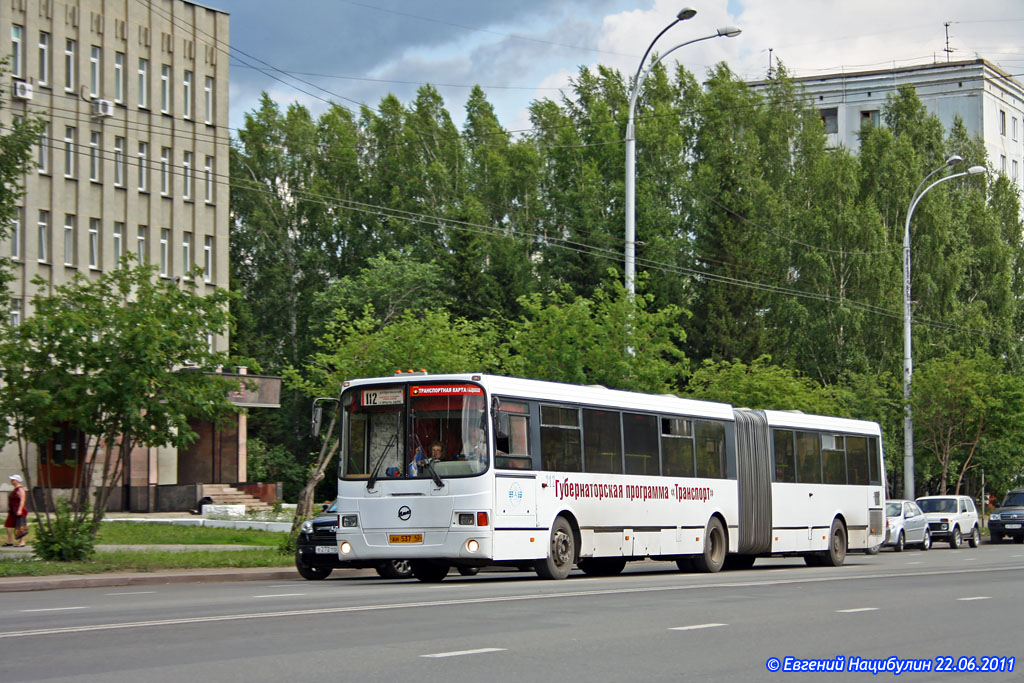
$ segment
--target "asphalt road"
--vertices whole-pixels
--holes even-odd
[[[543,581],[528,573],[484,571],[472,578],[452,574],[441,584],[386,580],[337,572],[324,582],[288,581],[77,589],[3,595],[4,626],[0,628],[0,681],[17,681],[314,681],[617,681],[866,680],[880,678],[869,671],[799,674],[769,671],[771,657],[786,667],[786,657],[842,659],[844,668],[857,656],[862,667],[880,666],[872,661],[891,657],[923,659],[932,672],[901,674],[900,680],[1021,681],[1024,661],[1019,634],[1024,608],[1024,546],[1004,545],[965,548],[849,556],[842,568],[809,568],[799,559],[760,560],[753,569],[712,575],[679,573],[671,563],[637,563],[619,577],[590,578],[576,572],[566,581]],[[936,673],[943,665],[1004,669],[986,673]]]

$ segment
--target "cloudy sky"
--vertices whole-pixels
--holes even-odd
[[[1024,0],[514,0],[291,0],[202,0],[231,14],[231,127],[242,126],[244,113],[252,110],[261,91],[266,91],[283,106],[297,101],[319,114],[332,101],[354,109],[362,103],[374,107],[389,91],[408,103],[423,82],[436,85],[455,121],[461,126],[466,95],[473,84],[483,87],[507,130],[529,129],[527,106],[537,98],[556,98],[581,66],[605,65],[633,74],[648,43],[688,4],[699,12],[694,18],[676,25],[659,40],[655,49],[663,52],[680,43],[714,33],[718,27],[734,25],[743,29],[737,38],[719,38],[687,46],[672,54],[698,75],[722,59],[747,80],[765,77],[770,53],[798,76],[909,65],[945,59],[947,21],[952,60],[984,57],[1024,81]]]

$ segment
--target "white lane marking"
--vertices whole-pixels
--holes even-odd
[[[277,585],[269,585],[266,587],[271,588],[289,588],[293,586],[295,584],[279,584]]]
[[[1020,558],[1024,557],[1024,555],[1013,555],[1012,558]]]
[[[918,565],[923,563],[920,561],[913,561],[905,563],[908,565]]]
[[[33,609],[29,609],[19,610],[22,612],[41,612],[58,611],[73,610],[88,609],[84,606],[76,606],[74,607],[43,608]]]
[[[992,598],[988,596],[975,596],[973,597],[965,597],[956,599],[959,601],[970,601],[987,600]]]
[[[505,648],[480,648],[482,649],[458,651],[420,655],[424,658],[440,658],[479,654],[505,651]]]
[[[457,606],[525,601],[588,598],[599,596],[699,590],[705,592],[709,590],[746,588],[900,578],[917,580],[922,576],[972,575],[1008,572],[1021,572],[1023,568],[1019,566],[975,569],[941,570],[911,573],[903,572],[886,572],[840,576],[816,576],[760,581],[738,581],[718,583],[698,583],[678,585],[558,592],[400,603],[390,603],[256,613],[229,614],[204,617],[191,617],[135,622],[120,622],[67,627],[0,632],[0,639],[35,636],[127,629],[148,626],[165,626],[272,618],[398,610],[426,607]]]
[[[841,610],[836,610],[837,613],[852,613],[865,612],[876,611],[880,608],[870,607],[866,607],[862,608],[857,608]]]
[[[251,597],[256,598],[270,598],[283,597],[302,596],[306,594],[300,593],[286,593],[284,594],[275,594],[255,595]]]
[[[965,561],[970,562],[977,561],[977,558],[965,558]]]
[[[721,623],[709,623],[705,624],[677,627],[671,627],[667,630],[679,631],[683,631],[704,629],[727,626],[727,624]]]
[[[128,592],[110,593],[104,594],[107,596],[119,596],[130,595],[153,594],[157,591],[137,591],[135,592]]]

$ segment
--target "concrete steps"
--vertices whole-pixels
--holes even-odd
[[[247,510],[254,511],[259,511],[270,510],[273,506],[257,498],[225,484],[203,484],[203,491],[204,496],[211,498],[215,504],[222,504],[245,505]]]

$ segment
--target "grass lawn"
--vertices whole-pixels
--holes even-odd
[[[195,545],[222,544],[262,546],[251,550],[229,551],[194,551],[176,552],[159,550],[98,552],[89,561],[68,563],[40,561],[34,558],[0,557],[0,577],[27,576],[42,576],[66,574],[91,574],[115,571],[131,571],[148,572],[168,569],[270,567],[285,567],[294,565],[292,556],[277,551],[286,533],[251,530],[217,529],[158,524],[112,522],[102,524],[96,543],[111,545]],[[31,544],[35,529],[26,541]]]

